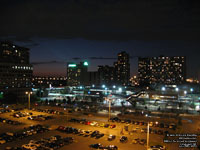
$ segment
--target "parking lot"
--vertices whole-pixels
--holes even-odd
[[[1,117],[11,120],[20,122],[20,125],[9,124],[2,122],[0,124],[0,134],[7,133],[18,133],[29,129],[30,126],[37,125],[39,124],[49,129],[49,131],[41,133],[29,133],[30,135],[23,138],[17,138],[12,141],[6,142],[0,145],[0,149],[4,149],[7,147],[12,147],[21,146],[28,143],[32,140],[39,141],[43,138],[49,138],[52,136],[59,135],[63,138],[67,137],[71,137],[75,140],[71,143],[66,145],[62,145],[62,146],[58,148],[62,150],[67,149],[71,150],[80,149],[92,149],[88,146],[92,144],[100,143],[104,146],[114,145],[118,147],[118,149],[123,149],[130,150],[134,149],[141,150],[146,149],[147,129],[146,127],[147,125],[145,121],[127,120],[123,120],[118,121],[112,120],[108,122],[106,117],[102,117],[83,115],[79,115],[76,113],[60,113],[59,111],[47,110],[45,107],[44,109],[30,110],[24,109],[26,110],[14,111],[6,112],[1,114]],[[178,148],[178,143],[168,144],[162,142],[165,136],[165,132],[174,133],[179,132],[180,129],[175,129],[175,130],[170,127],[170,122],[167,124],[162,124],[154,122],[150,122],[150,145],[154,145],[158,144],[166,146],[167,149]],[[82,134],[78,133],[76,134],[63,132],[56,130],[59,126],[76,128],[83,132]],[[46,117],[51,116],[51,119],[35,119],[37,120],[28,119],[28,117],[35,118],[31,116],[35,116]],[[100,135],[99,134],[99,138],[95,138],[91,137],[92,132],[97,131],[104,136]],[[16,117],[12,115],[18,112],[26,114],[28,116]],[[127,137],[127,141],[123,142],[120,142],[120,138],[123,136]],[[109,135],[115,135],[115,138],[112,140],[108,140]],[[89,131],[89,133],[86,132]]]

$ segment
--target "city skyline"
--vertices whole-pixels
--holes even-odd
[[[110,54],[108,55],[101,55],[99,50],[99,55],[95,55],[96,52],[93,52],[94,55],[85,55],[84,56],[82,51],[81,53],[82,55],[72,55],[68,56],[67,55],[68,59],[64,59],[64,57],[62,53],[61,53],[56,56],[56,51],[52,52],[53,59],[50,59],[50,57],[45,57],[45,55],[43,59],[40,55],[34,59],[32,55],[35,53],[30,49],[30,62],[34,64],[33,67],[34,67],[33,72],[35,76],[57,76],[55,77],[62,76],[66,76],[66,71],[67,63],[69,62],[73,62],[78,63],[82,61],[88,61],[89,63],[89,71],[97,71],[99,65],[113,65],[116,57],[116,61],[117,59],[117,53],[121,52],[122,48],[119,50],[116,49],[111,51],[107,51],[107,54]],[[131,60],[130,58],[131,70],[131,76],[136,75],[137,75],[138,71],[138,57],[147,57],[170,56],[186,56],[187,72],[186,71],[187,78],[191,78],[191,77],[199,79],[200,75],[199,70],[195,70],[198,66],[198,61],[196,65],[195,63],[196,59],[195,61],[190,55],[178,55],[180,54],[175,52],[168,55],[167,56],[168,50],[167,52],[163,50],[161,54],[158,54],[156,50],[152,52],[152,51],[142,55],[137,55],[141,53],[138,52],[140,51],[136,51],[136,55],[132,55],[135,53],[132,51],[128,50],[126,52],[130,53]],[[20,46],[24,45],[24,43],[19,42]],[[30,47],[26,45],[27,44],[26,42],[25,47]],[[173,51],[173,48],[171,48],[171,51]],[[51,69],[53,66],[54,70]],[[76,56],[80,56],[81,57],[76,57]],[[193,52],[189,52],[190,54]],[[62,56],[62,59],[58,59],[61,58]],[[89,52],[91,51],[86,51]]]

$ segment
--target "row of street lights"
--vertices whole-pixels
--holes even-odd
[[[165,92],[163,91],[166,91],[166,89],[167,88],[163,87],[162,86],[161,91]],[[179,92],[179,88],[177,86],[175,89],[176,92]],[[193,92],[195,90],[192,88],[190,88],[190,92]],[[186,95],[188,93],[185,89],[184,94]]]

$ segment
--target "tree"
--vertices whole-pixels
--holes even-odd
[[[57,102],[57,100],[55,98],[53,102],[55,105]]]
[[[72,102],[70,97],[68,95],[67,97],[67,104],[71,104]]]
[[[46,106],[47,105],[49,101],[48,100],[47,98],[45,101]]]
[[[126,102],[122,101],[121,102],[122,107],[124,107],[124,103]]]
[[[31,102],[39,102],[41,100],[35,95],[31,95]]]
[[[17,104],[15,103],[19,102],[18,96],[14,93],[10,92],[5,94],[3,99],[3,103],[8,104]]]
[[[159,108],[156,110],[160,111],[161,109],[159,105]]]
[[[66,99],[62,99],[64,100],[61,102],[65,104],[67,102]]]

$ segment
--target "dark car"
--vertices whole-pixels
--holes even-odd
[[[131,120],[130,119],[126,119],[125,122],[125,123],[130,124],[131,122]]]
[[[115,117],[110,119],[112,120],[110,121],[115,122],[120,122],[121,120],[117,117]]]
[[[102,132],[101,134],[97,134],[96,137],[96,139],[98,139],[104,136],[104,134]]]
[[[105,124],[104,127],[107,128],[111,125],[108,124]]]
[[[114,135],[109,135],[108,140],[109,141],[111,141],[115,139],[117,137]]]
[[[164,128],[164,123],[160,123],[160,128]]]
[[[126,136],[122,136],[120,139],[120,142],[124,143],[128,141],[128,138]]]
[[[165,146],[160,145],[156,145],[154,146],[149,147],[152,149],[155,148],[162,150],[165,150]]]
[[[146,144],[146,140],[144,139],[142,139],[138,142],[142,145]]]
[[[164,128],[169,128],[169,125],[168,124],[164,124]]]
[[[118,150],[118,147],[114,145],[110,145],[108,146],[107,146],[103,149],[110,150]]]
[[[103,147],[102,144],[98,143],[97,144],[93,144],[89,145],[90,148],[101,149]]]
[[[99,131],[95,130],[97,131],[92,132],[91,137],[94,137],[99,134]]]
[[[65,127],[64,126],[60,126],[56,129],[59,131],[65,131]]]
[[[135,121],[135,125],[139,125],[139,122],[137,121]]]
[[[163,135],[163,131],[162,130],[158,130],[157,134],[162,135]]]
[[[74,139],[71,137],[66,137],[65,139],[64,137],[64,142],[67,143],[73,143]]]
[[[139,125],[143,126],[144,124],[144,122],[139,122]]]

